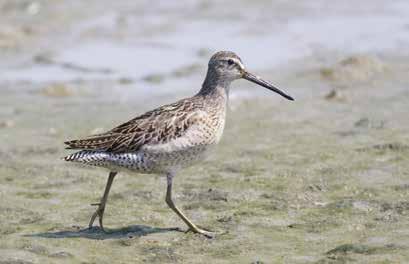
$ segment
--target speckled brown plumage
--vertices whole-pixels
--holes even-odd
[[[183,136],[186,131],[194,125],[200,124],[205,121],[203,119],[206,108],[205,101],[199,96],[184,99],[172,104],[165,105],[146,113],[116,127],[105,133],[96,135],[83,139],[68,141],[64,143],[68,145],[68,149],[77,149],[105,151],[115,153],[119,153],[137,151],[144,145],[162,144]],[[209,109],[213,115],[217,115],[215,109]],[[215,116],[213,116],[213,120],[216,120]]]

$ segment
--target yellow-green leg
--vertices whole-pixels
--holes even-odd
[[[198,227],[193,223],[177,208],[172,199],[172,186],[173,174],[169,173],[168,175],[167,173],[167,184],[166,201],[167,205],[182,219],[189,228],[189,231],[191,231],[195,233],[201,234],[209,238],[213,238],[215,235],[215,233],[211,232],[201,229]]]
[[[109,192],[115,176],[117,175],[117,172],[110,172],[104,192],[104,193],[99,203],[91,204],[97,206],[98,206],[97,210],[95,211],[90,220],[89,224],[89,228],[92,228],[94,222],[97,216],[99,219],[99,225],[101,229],[105,232],[105,230],[103,226],[103,217],[106,203],[108,198]]]

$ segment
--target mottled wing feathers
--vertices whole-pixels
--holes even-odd
[[[185,99],[176,103],[164,106],[148,112],[114,128],[105,133],[93,136],[83,139],[69,141],[65,142],[69,149],[98,150],[118,153],[122,152],[137,151],[142,145],[151,144],[165,143],[181,136],[196,122],[199,114],[201,103]]]
[[[111,146],[115,140],[115,135],[106,134],[102,134],[98,135],[92,136],[91,137],[83,139],[67,141],[63,143],[69,146],[66,148],[70,149],[74,149],[95,150],[104,149],[108,147],[106,146]]]

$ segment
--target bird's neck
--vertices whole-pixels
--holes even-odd
[[[229,88],[231,83],[231,80],[229,80],[223,76],[221,76],[214,72],[209,69],[206,76],[201,89],[197,95],[202,96],[206,96],[217,97],[222,98],[226,100],[228,99],[229,92]]]

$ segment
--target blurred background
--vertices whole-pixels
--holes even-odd
[[[119,262],[178,263],[402,263],[409,262],[409,118],[409,2],[404,0],[314,1],[244,1],[206,1],[202,0],[160,1],[0,0],[0,226],[0,263],[106,263]],[[62,162],[59,158],[69,153],[64,150],[63,141],[102,132],[157,106],[194,94],[200,89],[210,56],[218,50],[232,50],[241,57],[246,67],[296,98],[296,102],[289,102],[244,80],[233,83],[230,96],[230,110],[224,138],[219,148],[206,162],[183,172],[176,180],[176,199],[192,219],[213,230],[227,230],[228,234],[212,240],[174,232],[166,232],[160,228],[184,225],[167,208],[164,202],[165,184],[162,177],[123,174],[114,185],[104,221],[113,231],[111,235],[83,231],[94,209],[89,204],[98,200],[106,180],[106,171],[80,168]]]

